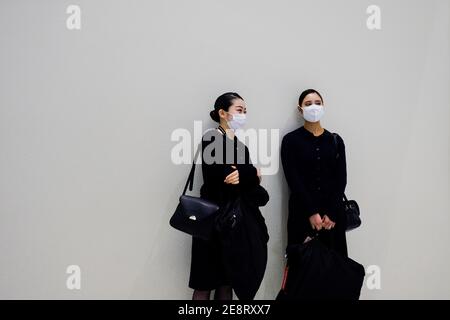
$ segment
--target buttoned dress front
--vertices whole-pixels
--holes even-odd
[[[343,139],[337,134],[337,144],[335,144],[332,133],[326,129],[321,135],[315,136],[303,126],[283,136],[281,150],[281,157],[284,173],[290,190],[289,203],[288,230],[288,245],[303,243],[306,237],[311,234],[312,228],[308,217],[318,213],[322,216],[326,215],[336,223],[335,228],[322,232],[320,239],[326,244],[347,257],[347,249],[345,233],[345,218],[342,201],[347,181],[345,147]]]

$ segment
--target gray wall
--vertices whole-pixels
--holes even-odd
[[[280,136],[302,124],[295,108],[299,92],[310,86],[324,94],[327,112],[321,124],[329,130],[339,132],[346,142],[348,165],[348,195],[361,204],[364,226],[348,235],[350,256],[367,266],[378,265],[381,271],[381,290],[370,290],[364,285],[362,299],[416,298],[450,298],[449,167],[449,1],[443,0],[250,1],[172,0],[130,1],[0,1],[0,178],[0,298],[123,298],[152,299],[191,298],[188,286],[191,238],[167,226],[190,166],[171,163],[172,132],[179,127],[193,131],[194,120],[203,120],[205,127],[214,125],[207,115],[217,95],[230,90],[237,91],[247,100],[249,127],[280,130]],[[285,240],[287,189],[281,168],[277,174],[262,178],[272,198],[263,210],[270,232],[268,268],[257,298],[272,299],[280,288]],[[382,30],[370,31],[366,26],[366,8],[372,4],[381,6]],[[72,3],[81,6],[81,30],[66,29],[66,7]],[[81,267],[81,290],[68,290],[66,268],[73,264]]]

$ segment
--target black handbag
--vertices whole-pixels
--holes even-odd
[[[192,192],[196,161],[200,152],[201,145],[199,146],[195,155],[191,170],[182,194],[179,199],[179,203],[169,222],[172,227],[176,229],[191,235],[208,241],[211,237],[213,232],[216,216],[219,210],[219,206],[215,203],[202,198],[186,195],[187,187]]]
[[[361,224],[360,212],[359,207],[356,201],[354,200],[348,200],[344,193],[343,203],[344,201],[344,208],[346,220],[346,231],[350,231],[360,226]]]
[[[343,202],[343,209],[345,213],[346,223],[346,231],[350,231],[360,226],[361,225],[360,210],[358,205],[356,201],[354,200],[348,200],[344,192],[342,200]],[[337,137],[337,133],[333,133],[334,147],[335,145],[336,151],[336,159],[340,158],[339,157]]]

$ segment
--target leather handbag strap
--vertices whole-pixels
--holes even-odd
[[[345,202],[348,202],[349,201],[346,196],[345,193],[343,195]]]
[[[186,192],[189,185],[189,191],[192,191],[193,187],[194,178],[196,162],[198,157],[201,150],[201,143],[197,148],[197,150],[194,156],[193,163],[187,180],[183,191],[182,195],[185,195]]]
[[[332,133],[333,137],[334,144],[336,151],[336,159],[339,158],[340,154],[339,156],[339,150],[338,146],[337,135],[336,133]]]
[[[196,162],[202,148],[202,143],[200,143],[198,147],[194,156],[193,163],[187,180],[183,191],[182,195],[185,195],[186,192],[189,185],[189,191],[192,191],[193,187],[194,178]],[[220,125],[217,129],[222,132],[225,138],[226,132]]]
[[[337,133],[332,133],[333,137],[334,144],[336,151],[336,159],[338,159],[340,155],[339,154],[339,150],[337,138]],[[345,202],[346,202],[347,204],[348,200],[346,196],[344,192],[343,197]]]

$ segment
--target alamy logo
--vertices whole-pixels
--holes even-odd
[[[377,265],[369,265],[366,270],[366,276],[367,274],[366,283],[366,287],[370,290],[380,290],[381,288],[381,270],[379,266]]]
[[[367,8],[366,13],[370,15],[367,19],[366,24],[368,29],[371,30],[381,30],[381,10],[379,6],[375,5],[371,5]]]
[[[279,142],[280,138],[278,129],[249,129],[245,130],[236,130],[235,134],[248,148],[251,160],[254,165],[260,168],[262,175],[274,175],[278,172],[279,166]],[[203,136],[205,135],[205,140],[209,140],[211,134],[218,133],[214,130],[203,132],[202,121],[194,121],[194,130],[192,135],[188,129],[180,128],[174,130],[171,135],[171,141],[178,143],[171,149],[171,160],[173,164],[190,164],[193,160],[194,153],[199,146]],[[222,144],[215,143],[210,145],[203,151],[203,158],[207,164],[216,163],[223,163],[223,158],[218,150],[222,150]],[[226,152],[226,163],[233,164],[234,150],[230,150],[233,152]],[[245,158],[238,152],[244,152],[244,150],[238,149],[237,159],[241,159]],[[197,163],[201,161],[200,156]]]
[[[81,268],[77,265],[69,265],[66,270],[66,273],[70,275],[69,276],[66,281],[66,287],[70,290],[77,290],[81,289]]]
[[[77,5],[69,5],[66,10],[66,13],[71,15],[67,18],[66,22],[66,26],[68,30],[80,30],[81,28],[81,8]]]

